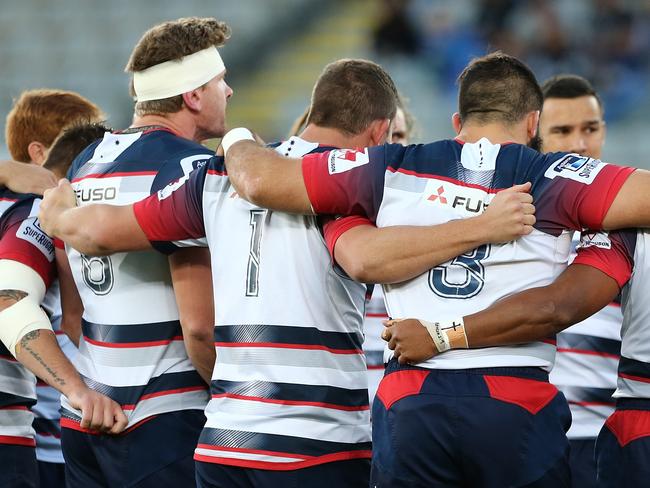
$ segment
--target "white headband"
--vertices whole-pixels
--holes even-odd
[[[206,83],[225,70],[225,66],[216,47],[212,46],[208,48],[186,56],[180,59],[168,61],[158,64],[144,70],[133,73],[133,84],[138,102],[163,99],[178,95],[195,89]]]

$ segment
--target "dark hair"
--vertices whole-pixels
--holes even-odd
[[[30,143],[36,141],[41,142],[44,146],[49,147],[64,128],[80,123],[88,123],[102,120],[104,116],[99,107],[78,93],[55,89],[37,89],[23,92],[15,102],[6,119],[5,137],[11,157],[17,161],[30,162],[28,147]]]
[[[602,112],[604,108],[602,101],[597,93],[589,81],[581,76],[570,74],[562,74],[551,77],[543,83],[542,88],[544,99],[551,98],[571,99],[586,96],[594,96]]]
[[[363,131],[374,121],[380,119],[392,119],[395,115],[397,105],[398,95],[394,82],[385,70],[374,62],[358,59],[343,59],[327,65],[314,86],[312,94],[310,111],[307,122],[323,127],[335,128],[349,134],[357,134]]]
[[[94,141],[103,137],[106,132],[111,131],[109,128],[100,123],[89,124],[73,126],[65,130],[56,138],[51,147],[46,160],[42,166],[60,175],[65,175],[69,167],[78,154]]]
[[[131,73],[142,71],[155,65],[168,61],[175,60],[200,51],[212,46],[222,46],[230,36],[230,29],[227,24],[214,18],[189,17],[161,23],[148,30],[137,43],[124,70]],[[136,115],[175,113],[182,109],[182,95],[177,95],[166,99],[137,102],[135,106]],[[134,97],[133,81],[131,79],[130,92]]]
[[[459,87],[459,112],[461,121],[465,122],[470,119],[474,120],[480,123],[499,122],[510,124],[521,121],[529,112],[542,110],[543,96],[541,90],[533,73],[523,62],[512,56],[499,52],[495,52],[485,56],[473,59],[460,75],[458,79]]]

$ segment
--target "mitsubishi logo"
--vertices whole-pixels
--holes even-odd
[[[447,200],[445,196],[443,196],[444,191],[444,187],[440,186],[437,190],[437,194],[433,194],[427,199],[430,201],[435,201],[439,199],[441,204],[447,204]]]

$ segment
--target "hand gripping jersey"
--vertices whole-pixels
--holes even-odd
[[[102,257],[84,256],[72,248],[66,247],[71,269],[84,306],[81,339],[75,365],[89,387],[110,397],[121,405],[129,420],[129,427],[156,414],[184,410],[203,409],[209,397],[205,385],[188,358],[184,343],[167,259],[156,252],[121,253]],[[164,130],[107,134],[103,139],[92,144],[77,157],[70,171],[79,206],[97,203],[124,205],[143,199],[159,188],[190,173],[196,166],[209,158],[208,151],[205,147]],[[63,426],[79,429],[80,412],[72,410],[66,398],[62,398]]]
[[[602,271],[617,280],[622,289],[621,298],[621,306],[623,313],[623,323],[621,331],[621,356],[618,369],[618,383],[614,398],[635,398],[650,399],[650,343],[648,339],[648,324],[650,320],[650,309],[647,303],[648,292],[650,285],[650,231],[614,231],[610,234],[589,232],[583,234],[582,243],[575,262],[592,266]]]
[[[548,284],[565,268],[570,249],[571,234],[567,229],[598,228],[622,184],[633,169],[610,165],[588,158],[560,153],[543,155],[519,144],[492,144],[486,138],[472,144],[454,140],[444,140],[425,145],[385,145],[361,151],[342,150],[303,157],[303,174],[310,200],[316,213],[350,214],[366,215],[380,227],[395,225],[433,225],[480,214],[498,190],[531,181],[537,221],[531,234],[504,245],[483,245],[407,282],[384,287],[388,314],[394,318],[417,317],[428,321],[467,315],[486,308],[500,298],[525,289]],[[511,366],[533,366],[551,370],[556,349],[553,341],[541,341],[524,345],[448,351],[417,365],[428,368],[454,369]]]
[[[199,461],[263,469],[288,470],[339,460],[370,457],[370,437],[366,369],[362,348],[362,323],[365,287],[343,276],[332,264],[316,217],[285,214],[259,208],[239,198],[229,181],[221,158],[215,158],[209,165],[196,171],[183,186],[172,191],[166,189],[134,206],[135,215],[148,238],[158,247],[169,248],[165,241],[206,236],[211,250],[216,319],[215,338],[217,357],[211,388],[212,398],[206,409],[207,421],[194,456]],[[319,146],[294,137],[277,147],[278,152],[299,157],[307,152],[323,151]]]
[[[567,435],[570,439],[596,438],[606,420],[614,411],[615,404],[612,395],[616,389],[617,371],[621,349],[620,332],[623,317],[619,303],[614,302],[583,321],[574,325],[557,335],[557,353],[554,367],[549,376],[549,381],[558,387],[564,394],[568,401],[572,416],[572,423]],[[570,260],[575,259],[575,247],[580,243],[580,234],[576,233],[572,242],[573,251]]]
[[[16,194],[0,187],[0,258],[16,261],[26,265],[35,270],[42,278],[46,287],[50,287],[54,277],[54,247],[52,241],[40,228],[37,219],[38,209],[41,199],[31,195]],[[35,446],[34,433],[32,426],[34,416],[29,408],[36,403],[36,377],[14,358],[1,342],[0,345],[0,444]]]

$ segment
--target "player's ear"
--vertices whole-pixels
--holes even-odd
[[[202,104],[200,89],[196,89],[182,94],[183,101],[186,107],[192,111],[200,111]]]
[[[44,163],[47,157],[48,149],[43,143],[37,141],[33,141],[29,143],[27,150],[30,158],[30,161],[36,164],[41,165]]]
[[[389,136],[389,132],[391,125],[390,119],[379,119],[372,122],[371,126],[371,130],[370,134],[372,145],[380,145],[386,143]]]
[[[460,115],[457,111],[452,116],[451,122],[454,130],[457,135],[460,134],[461,128],[462,130],[462,125]]]
[[[539,123],[540,115],[540,111],[533,111],[528,114],[526,120],[526,126],[528,139],[533,139],[537,135]]]

